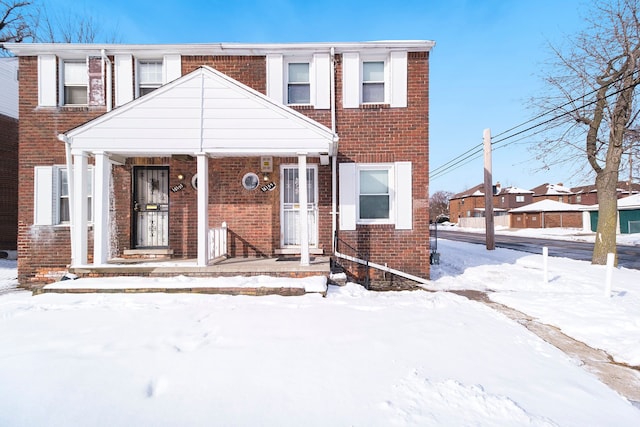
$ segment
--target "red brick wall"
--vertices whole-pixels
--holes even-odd
[[[428,161],[428,133],[429,125],[428,102],[428,88],[429,70],[427,53],[408,53],[408,108],[389,108],[381,105],[355,109],[342,109],[342,64],[338,60],[336,83],[337,107],[337,131],[339,135],[339,161],[362,163],[411,161],[414,181],[412,189],[413,205],[413,230],[396,230],[394,225],[357,225],[356,231],[339,231],[340,238],[359,251],[370,252],[370,260],[421,277],[428,277],[430,266],[429,256]],[[382,273],[372,271],[376,280],[383,280]]]
[[[32,282],[53,281],[61,276],[70,260],[70,239],[68,226],[34,226],[34,167],[41,165],[62,165],[66,164],[64,144],[57,139],[57,135],[97,117],[105,111],[105,107],[38,107],[37,64],[37,57],[21,57],[19,62],[20,76],[19,89],[20,99],[19,116],[19,197],[21,201],[18,217],[18,278],[20,283],[26,285]]]
[[[18,181],[18,120],[4,115],[0,114],[0,176],[2,176],[2,183],[0,187],[0,250],[17,249],[18,194],[19,192]]]

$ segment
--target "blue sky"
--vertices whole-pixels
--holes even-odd
[[[528,99],[543,90],[540,77],[544,71],[544,63],[549,57],[548,42],[558,44],[584,26],[582,7],[591,3],[580,0],[412,0],[395,2],[367,1],[340,1],[276,0],[267,1],[229,0],[222,1],[116,0],[104,1],[42,0],[50,7],[83,11],[96,15],[107,33],[117,28],[120,42],[127,43],[246,42],[251,43],[337,41],[357,41],[403,39],[435,40],[436,44],[430,58],[430,165],[433,170],[482,142],[483,129],[491,128],[493,136],[520,124],[535,115],[528,107]],[[539,171],[540,166],[523,140],[493,152],[494,182],[529,189],[546,182],[570,185],[588,184],[588,178],[566,169]],[[483,182],[483,159],[479,158],[430,182],[430,193],[440,190],[458,192]]]

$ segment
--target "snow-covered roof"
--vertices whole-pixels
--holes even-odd
[[[566,187],[561,184],[550,184],[547,186],[547,190],[546,194],[549,195],[555,195],[572,194],[572,193],[571,189]]]
[[[584,210],[585,206],[573,204],[569,204],[547,199],[546,199],[531,204],[516,208],[510,210],[509,212],[513,213],[534,212],[559,212],[576,211],[580,211]]]
[[[617,204],[619,209],[627,210],[632,209],[640,209],[640,194],[637,194],[630,196],[619,199],[618,198]]]
[[[516,187],[506,187],[501,190],[501,193],[516,194],[533,194],[534,192],[532,191]]]

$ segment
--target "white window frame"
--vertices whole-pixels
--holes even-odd
[[[154,90],[162,86],[163,82],[163,76],[165,73],[164,69],[165,67],[163,58],[137,58],[136,62],[135,71],[135,98],[139,98],[141,95],[141,89],[152,89]],[[141,63],[159,63],[161,68],[160,81],[151,83],[141,82]]]
[[[356,165],[356,224],[395,224],[396,213],[395,210],[395,181],[394,164],[390,163],[365,163]],[[360,204],[361,190],[360,172],[365,171],[381,171],[379,170],[387,171],[388,175],[389,218],[361,218],[361,208]]]
[[[88,106],[89,88],[88,63],[88,58],[61,58],[60,69],[60,106]],[[65,74],[65,63],[84,63],[86,72],[86,82],[84,85],[76,84],[71,84],[67,85]],[[77,87],[84,86],[86,90],[86,98],[84,103],[68,103],[66,97],[66,90],[65,90],[67,86],[72,87]]]
[[[52,166],[37,166],[35,171],[36,177],[34,184],[34,193],[35,197],[34,212],[34,225],[41,225],[70,226],[70,220],[61,221],[61,199],[68,198],[69,190],[66,197],[62,195],[62,175],[63,171],[68,171],[66,165],[54,165]],[[94,202],[93,198],[94,190],[94,166],[88,165],[88,192],[87,196],[89,204],[88,213],[88,218],[89,224],[92,224],[94,216]],[[38,179],[38,169],[45,172],[44,178]],[[40,206],[38,202],[45,202],[45,205]],[[69,212],[74,208],[69,205]]]
[[[313,95],[315,92],[315,80],[313,77],[315,74],[314,62],[310,58],[294,57],[288,57],[284,62],[284,91],[283,98],[285,101],[286,105],[299,105],[301,106],[314,105],[315,101]],[[289,64],[307,64],[309,68],[308,73],[308,82],[306,83],[309,87],[309,103],[289,103],[289,86],[291,84],[289,77]],[[303,83],[293,83],[295,84],[302,85]]]
[[[521,203],[525,202],[525,196],[523,195],[516,195],[515,201],[517,202],[515,203]]]
[[[360,90],[360,103],[363,105],[370,105],[389,104],[389,89],[390,85],[389,66],[388,56],[365,56],[361,57],[360,66],[360,80],[359,84]],[[364,63],[381,62],[383,63],[383,71],[384,75],[382,81],[364,81]],[[383,101],[364,102],[364,85],[368,83],[383,83]]]

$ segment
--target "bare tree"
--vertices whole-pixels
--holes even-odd
[[[32,1],[10,1],[0,0],[0,43],[9,42],[20,42],[32,38],[33,34],[31,9]]]
[[[449,202],[450,198],[455,194],[447,191],[437,191],[430,197],[429,201],[430,221],[437,222],[440,218],[449,217]]]
[[[545,77],[552,94],[537,98],[537,104],[547,110],[551,109],[561,117],[553,121],[546,140],[537,147],[543,157],[552,162],[556,162],[560,159],[576,163],[580,158],[588,164],[595,175],[599,206],[596,239],[592,260],[593,264],[604,264],[608,253],[616,253],[617,205],[617,189],[623,153],[629,149],[628,130],[633,127],[639,112],[634,102],[637,95],[637,87],[640,82],[640,31],[639,0],[598,0],[589,16],[587,29],[570,39],[566,48],[551,47],[554,57],[552,74]]]
[[[58,8],[52,13],[44,4],[37,0],[18,1],[14,0],[0,0],[0,43],[7,42],[18,42],[29,41],[51,43],[94,43],[99,41],[111,43],[119,42],[119,38],[116,29],[104,32],[98,20],[88,11],[78,12],[74,10],[62,10]]]

